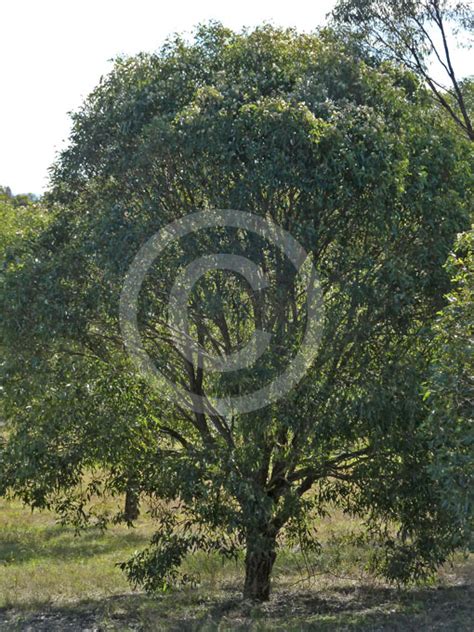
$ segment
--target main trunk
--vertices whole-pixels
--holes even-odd
[[[268,601],[270,594],[270,589],[271,573],[276,556],[275,547],[276,547],[275,538],[258,536],[253,535],[247,539],[247,547],[245,563],[245,581],[243,594],[244,598],[250,599],[256,601]]]

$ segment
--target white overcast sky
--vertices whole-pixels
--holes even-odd
[[[14,193],[31,192],[40,194],[47,186],[47,168],[67,139],[70,127],[68,112],[76,109],[111,65],[109,60],[117,55],[156,50],[167,36],[174,32],[191,31],[196,24],[214,19],[234,29],[269,22],[281,26],[294,26],[301,30],[310,31],[322,23],[336,0],[241,0],[227,2],[223,0],[169,0],[165,2],[149,0],[2,0],[0,4],[0,77],[2,88],[0,103],[0,184],[10,186]],[[465,53],[461,64],[468,65]]]

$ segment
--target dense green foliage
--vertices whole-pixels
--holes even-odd
[[[462,530],[459,535],[467,540],[472,539],[472,525],[474,497],[474,461],[473,457],[474,435],[474,229],[458,236],[455,251],[449,257],[447,266],[452,278],[452,288],[447,297],[448,303],[440,313],[434,327],[435,335],[432,365],[425,396],[428,400],[431,410],[426,424],[433,448],[434,458],[430,466],[432,474],[443,485],[443,500],[461,519]]]
[[[149,547],[123,566],[131,579],[153,590],[180,580],[179,564],[189,549],[217,550],[227,556],[244,547],[247,552],[245,594],[260,599],[268,597],[269,577],[279,540],[284,537],[306,546],[318,546],[311,519],[335,506],[364,519],[374,553],[373,568],[396,580],[407,581],[428,574],[464,541],[464,518],[442,500],[444,484],[435,476],[439,451],[425,427],[431,405],[421,397],[431,358],[432,325],[450,285],[444,265],[456,234],[469,227],[472,210],[472,148],[447,124],[412,74],[365,59],[354,42],[340,42],[330,31],[311,36],[266,27],[241,35],[213,25],[198,30],[194,43],[173,39],[159,54],[120,59],[75,115],[70,145],[55,165],[49,202],[63,206],[34,243],[22,248],[21,265],[7,266],[4,289],[7,368],[6,407],[10,433],[1,453],[0,492],[9,489],[34,506],[51,506],[80,525],[98,512],[89,502],[95,494],[124,492],[128,485],[156,500],[157,533]],[[287,398],[249,414],[222,416],[218,411],[195,413],[162,398],[129,364],[118,324],[118,303],[125,272],[142,243],[159,229],[195,209],[234,208],[272,219],[298,239],[312,256],[320,278],[325,307],[321,344],[311,370]],[[166,251],[152,268],[141,291],[139,324],[148,352],[158,366],[191,391],[210,396],[251,391],[280,372],[297,350],[306,316],[295,273],[271,244],[244,231],[214,229],[192,235]],[[220,375],[188,365],[177,352],[166,326],[167,297],[177,271],[200,254],[231,251],[258,263],[271,276],[268,290],[255,297],[235,274],[211,273],[199,281],[189,302],[193,333],[207,350],[223,354],[238,350],[261,322],[273,334],[272,347],[251,369]]]

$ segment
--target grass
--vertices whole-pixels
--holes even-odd
[[[282,550],[276,563],[273,596],[268,604],[257,605],[241,600],[242,563],[222,562],[219,558],[196,554],[186,560],[187,570],[202,577],[200,586],[153,597],[132,591],[115,563],[126,559],[147,542],[154,528],[147,519],[140,520],[136,528],[116,527],[104,533],[91,531],[77,537],[72,529],[57,525],[53,515],[47,512],[31,512],[17,503],[0,500],[0,631],[21,630],[41,631],[86,630],[104,631],[189,630],[273,630],[296,631],[383,630],[416,631],[421,630],[466,631],[472,629],[472,617],[474,561],[461,558],[441,571],[438,581],[433,586],[407,590],[395,590],[360,572],[366,551],[342,543],[339,537],[356,526],[339,516],[321,523],[319,531],[325,543],[323,553],[310,561],[312,574],[310,579],[299,551]]]
[[[107,532],[92,530],[77,536],[73,529],[57,524],[54,515],[48,512],[32,512],[18,503],[0,500],[0,608],[18,607],[75,602],[84,599],[110,596],[128,591],[129,587],[124,577],[115,564],[126,559],[138,548],[146,544],[153,530],[151,524],[143,521],[133,530],[123,526],[114,528]]]

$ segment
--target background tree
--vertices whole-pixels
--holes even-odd
[[[416,73],[429,87],[436,101],[470,140],[474,140],[472,99],[466,95],[467,84],[460,77],[453,62],[454,46],[471,47],[474,24],[474,14],[471,2],[461,2],[446,0],[340,0],[333,13],[335,23],[358,34],[368,46],[370,50],[383,57],[395,60]]]
[[[434,327],[436,334],[430,374],[425,395],[430,407],[430,413],[427,419],[426,426],[435,457],[431,466],[433,476],[442,483],[444,500],[461,518],[461,528],[455,537],[472,542],[473,497],[474,391],[474,229],[458,236],[455,247],[448,260],[447,267],[452,279],[452,288],[447,297],[448,302],[439,315]]]
[[[69,487],[68,498],[62,498],[56,509],[65,517],[73,512],[76,517],[83,515],[83,522],[95,515],[87,516],[85,506],[93,488],[99,484],[97,477],[92,476],[91,484],[81,491],[77,485],[86,467],[89,474],[95,469],[99,469],[103,487],[105,468],[113,469],[118,491],[126,494],[124,507],[115,518],[131,522],[139,516],[139,499],[133,488],[133,475],[128,461],[121,456],[122,451],[133,452],[130,443],[133,436],[130,431],[136,421],[132,417],[143,413],[143,403],[141,397],[139,411],[133,408],[132,390],[127,388],[127,398],[120,397],[124,390],[123,375],[119,384],[115,372],[106,371],[93,355],[89,356],[77,348],[67,358],[60,347],[57,354],[46,354],[39,343],[26,350],[26,355],[10,356],[8,348],[2,346],[2,371],[4,379],[12,387],[21,384],[11,399],[5,398],[2,402],[2,432],[4,441],[9,435],[8,419],[23,420],[26,424],[24,432],[18,435],[19,442],[26,440],[31,443],[27,456],[21,454],[20,445],[17,450],[11,437],[11,462],[3,461],[3,489],[7,486],[11,477],[28,485],[28,491],[25,497],[32,506],[49,506],[44,494],[44,485],[35,486],[35,473],[50,468],[49,485]],[[38,253],[37,238],[54,220],[56,209],[52,206],[48,208],[31,194],[13,195],[9,187],[0,187],[0,244],[2,276],[14,274],[20,277]],[[57,474],[55,479],[54,469],[59,459]],[[26,306],[30,297],[23,295]],[[122,434],[125,423],[127,437]],[[114,436],[111,428],[118,431]]]
[[[132,473],[135,489],[153,500],[158,532],[148,548],[123,565],[131,580],[153,591],[180,580],[179,565],[185,554],[197,548],[230,555],[246,550],[244,594],[252,599],[268,599],[271,572],[279,543],[295,537],[308,546],[317,541],[312,519],[335,507],[364,519],[374,552],[374,568],[401,582],[432,572],[459,543],[459,516],[441,502],[441,487],[431,474],[433,448],[423,425],[429,408],[419,395],[429,362],[432,320],[443,305],[450,281],[443,266],[456,233],[470,226],[472,174],[471,148],[445,121],[412,75],[386,65],[375,67],[330,32],[310,36],[266,27],[238,34],[216,25],[199,28],[192,44],[176,37],[157,54],[120,59],[75,116],[70,145],[53,169],[50,201],[64,205],[18,266],[7,270],[3,294],[6,318],[4,337],[10,360],[6,399],[12,431],[2,453],[2,485],[33,504],[58,508],[66,519],[84,522],[86,504],[94,494],[123,491],[123,472]],[[118,324],[118,304],[125,273],[141,244],[164,225],[197,209],[236,208],[269,219],[286,229],[312,254],[326,302],[321,344],[311,370],[286,399],[249,414],[223,415],[213,409],[198,414],[163,399],[130,369]],[[197,232],[166,250],[149,272],[140,296],[139,325],[147,351],[161,370],[192,392],[209,397],[252,391],[282,371],[299,346],[306,316],[296,274],[272,244],[245,231],[213,229]],[[177,272],[201,254],[231,252],[255,261],[269,276],[269,288],[255,297],[236,274],[209,273],[195,287],[189,301],[191,332],[210,353],[226,354],[239,350],[258,326],[272,333],[272,346],[251,369],[220,375],[184,360],[166,326],[167,298]],[[116,465],[89,484],[87,497],[71,504],[77,485],[107,450]]]
[[[8,254],[8,248],[21,241],[30,239],[36,236],[46,224],[47,220],[47,209],[35,200],[34,196],[27,194],[13,195],[9,187],[0,186],[0,221],[2,228],[0,232],[0,247],[2,254],[5,258],[1,261],[6,266]]]

